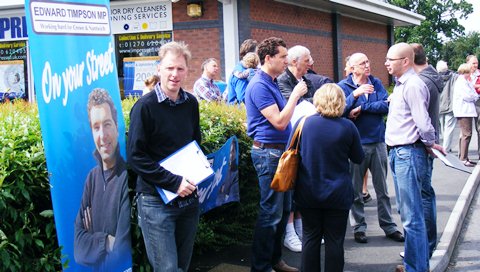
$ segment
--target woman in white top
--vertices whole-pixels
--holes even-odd
[[[477,117],[477,111],[476,113],[475,103],[478,99],[478,95],[475,90],[473,85],[470,80],[471,68],[469,64],[464,63],[460,65],[457,71],[459,75],[454,86],[453,99],[453,103],[452,107],[454,116],[456,117],[461,129],[461,132],[459,144],[459,158],[465,165],[471,167],[475,165],[468,158],[468,149],[472,134],[472,121],[473,117]]]

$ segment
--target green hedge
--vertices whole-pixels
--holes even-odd
[[[20,103],[0,105],[0,120],[3,124],[0,130],[0,211],[2,217],[0,224],[0,271],[59,271],[69,263],[62,264],[53,217],[48,175],[42,142],[37,108],[34,104]],[[250,158],[251,141],[246,134],[244,109],[218,104],[200,103],[201,114],[202,146],[206,154],[215,151],[233,134],[239,138],[240,156],[240,203],[232,203],[212,210],[202,216],[200,222],[195,244],[195,254],[200,254],[206,250],[216,250],[234,244],[242,244],[250,241],[257,211],[258,193],[257,179]],[[134,271],[151,271],[146,255],[140,230],[137,224],[135,203],[133,203],[132,216],[132,235]],[[127,99],[122,101],[123,112],[128,130],[129,112],[136,100]],[[135,174],[130,172],[130,188],[134,188]],[[130,191],[132,199],[135,192]]]

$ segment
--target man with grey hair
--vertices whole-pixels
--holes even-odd
[[[290,95],[297,84],[302,81],[306,82],[307,92],[299,101],[305,99],[311,103],[315,91],[314,87],[310,81],[305,76],[311,64],[312,58],[309,49],[300,45],[292,46],[288,51],[288,55],[287,57],[288,65],[284,72],[277,78],[277,81],[281,92],[285,99],[289,99]],[[300,214],[298,212],[294,212],[293,206],[290,214],[285,233],[284,246],[294,252],[301,252],[302,248],[301,238],[302,236],[302,223]]]
[[[280,89],[283,96],[288,100],[292,91],[297,84],[301,81],[305,82],[307,86],[307,92],[299,101],[305,99],[311,102],[314,94],[316,90],[310,81],[305,76],[310,66],[311,57],[310,50],[306,47],[298,45],[291,47],[288,51],[288,57],[287,55],[288,65],[285,70],[277,79],[278,84]]]
[[[440,60],[437,64],[436,68],[443,80],[444,85],[443,90],[440,95],[439,114],[439,119],[440,127],[439,132],[443,139],[443,147],[446,152],[452,152],[452,146],[453,132],[455,128],[457,119],[454,117],[453,112],[452,106],[454,85],[458,76],[459,75],[448,69],[448,65],[447,62]]]
[[[354,229],[354,240],[359,243],[367,243],[366,231],[367,227],[365,216],[363,190],[363,180],[368,169],[372,175],[372,183],[377,196],[377,205],[378,221],[385,234],[388,238],[398,242],[403,242],[404,238],[392,218],[391,204],[386,181],[388,168],[387,151],[385,140],[385,124],[383,118],[388,113],[387,92],[379,79],[371,75],[370,61],[364,53],[353,53],[349,60],[351,67],[348,77],[338,83],[344,92],[346,99],[346,105],[343,117],[348,117],[354,123],[358,130],[361,138],[362,147],[365,153],[365,159],[359,164],[351,162],[350,167],[354,192],[354,200],[351,210],[350,222]]]

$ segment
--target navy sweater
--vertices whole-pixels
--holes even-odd
[[[352,120],[360,133],[362,144],[367,144],[383,142],[385,141],[385,124],[383,118],[388,112],[388,104],[387,102],[388,94],[379,79],[369,75],[369,80],[374,87],[374,93],[368,95],[368,100],[364,94],[355,99],[352,92],[358,88],[353,82],[351,73],[347,78],[339,82],[338,84],[344,92],[346,99],[346,105],[344,115],[344,117],[347,117],[351,110],[361,105],[361,114],[354,120]]]
[[[152,91],[138,100],[133,107],[130,113],[130,123],[127,146],[127,155],[129,164],[134,172],[138,174],[136,189],[137,192],[145,193],[153,195],[158,195],[155,185],[170,191],[177,192],[183,177],[174,174],[159,165],[159,162],[187,144],[194,140],[201,144],[201,137],[199,121],[199,111],[198,102],[192,94],[185,92],[188,98],[184,103],[179,104],[175,104],[168,99],[159,104],[156,92]]]
[[[299,167],[294,196],[295,204],[300,207],[305,208],[336,209],[349,210],[352,204],[354,197],[351,176],[349,170],[349,160],[355,163],[361,163],[364,157],[364,153],[360,141],[358,132],[354,124],[350,120],[343,118],[325,118],[316,113],[306,119],[300,141],[300,148],[301,162]]]
[[[94,271],[123,271],[131,267],[132,263],[131,258],[130,217],[131,212],[128,191],[128,179],[125,161],[121,157],[117,145],[116,154],[117,157],[115,166],[111,169],[104,171],[101,158],[97,150],[94,154],[99,164],[90,171],[86,179],[82,196],[80,207],[75,222],[74,253],[75,261],[80,264],[87,266],[92,267]],[[84,211],[88,206],[91,210],[91,229],[87,231],[82,222]],[[108,253],[106,247],[107,234],[115,237],[114,247],[112,251]]]

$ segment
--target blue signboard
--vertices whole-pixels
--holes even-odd
[[[200,184],[198,186],[199,200],[201,213],[204,213],[216,207],[235,201],[239,201],[239,191],[238,160],[239,156],[238,141],[236,137],[232,136],[220,149],[213,153],[207,155],[207,157],[215,174]]]
[[[130,203],[128,197],[128,186],[125,162],[125,125],[122,114],[113,39],[111,32],[108,0],[80,0],[65,2],[25,0],[25,7],[32,63],[42,134],[50,179],[55,221],[59,242],[62,249],[63,261],[68,260],[68,271],[124,271],[131,270],[130,214]]]

